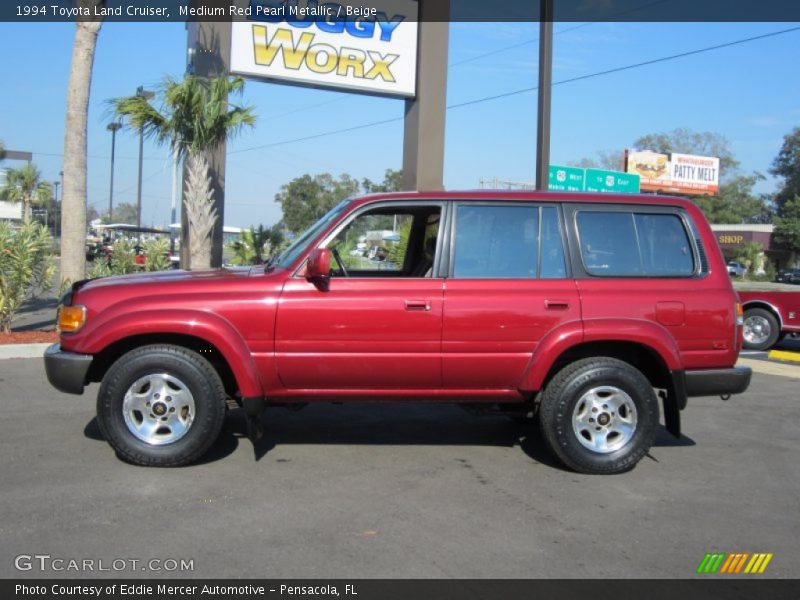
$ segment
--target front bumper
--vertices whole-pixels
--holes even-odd
[[[702,396],[730,395],[742,393],[748,388],[753,371],[748,367],[737,366],[732,368],[689,371],[684,371],[686,395],[687,397]]]
[[[90,355],[62,351],[59,344],[53,344],[44,352],[45,369],[49,383],[61,392],[82,395],[85,384],[86,375],[93,359]]]

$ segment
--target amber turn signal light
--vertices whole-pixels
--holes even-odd
[[[86,318],[86,310],[84,306],[76,305],[78,306],[61,306],[58,315],[58,328],[60,332],[67,333],[72,333],[78,331],[84,325]]]

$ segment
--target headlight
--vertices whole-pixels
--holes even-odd
[[[58,311],[58,331],[62,333],[74,333],[81,329],[85,323],[86,319],[86,307],[81,305],[69,306],[61,305]]]

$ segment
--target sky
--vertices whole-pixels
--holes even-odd
[[[756,191],[770,193],[780,184],[767,173],[785,135],[800,124],[800,80],[795,71],[800,49],[800,30],[711,51],[567,83],[561,81],[795,27],[798,23],[555,23],[551,139],[551,164],[567,164],[606,150],[620,153],[642,135],[682,128],[724,134],[745,175],[757,171],[767,176]],[[256,126],[228,143],[225,224],[231,226],[270,225],[282,217],[275,196],[282,185],[303,174],[327,173],[380,180],[386,168],[401,168],[404,100],[248,81],[241,103],[254,107]],[[0,23],[0,138],[8,149],[34,152],[34,161],[46,180],[56,181],[62,168],[66,91],[75,25],[68,23]],[[183,23],[104,23],[99,35],[91,89],[88,140],[88,202],[102,214],[108,207],[111,144],[109,99],[134,94],[138,85],[155,90],[165,76],[182,77],[186,62],[186,32]],[[447,189],[475,189],[483,180],[535,181],[537,92],[531,91],[447,110],[444,183]],[[537,86],[539,23],[452,23],[449,30],[448,83],[448,106]],[[147,141],[144,147],[142,223],[159,227],[169,222],[172,169],[167,149]],[[114,202],[136,202],[138,134],[125,129],[117,133]],[[295,139],[388,119],[397,121],[302,141]]]

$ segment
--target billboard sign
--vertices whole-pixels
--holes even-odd
[[[669,155],[646,151],[626,151],[626,172],[641,175],[641,190],[679,193],[691,195],[714,195],[718,192],[719,180],[719,159],[715,157],[707,157],[675,153]]]
[[[310,0],[250,0],[245,13],[246,20],[232,22],[230,72],[244,77],[294,84],[400,97],[414,97],[416,90],[418,16],[418,2],[414,0],[377,0],[366,6],[350,5],[343,0],[339,3]]]

